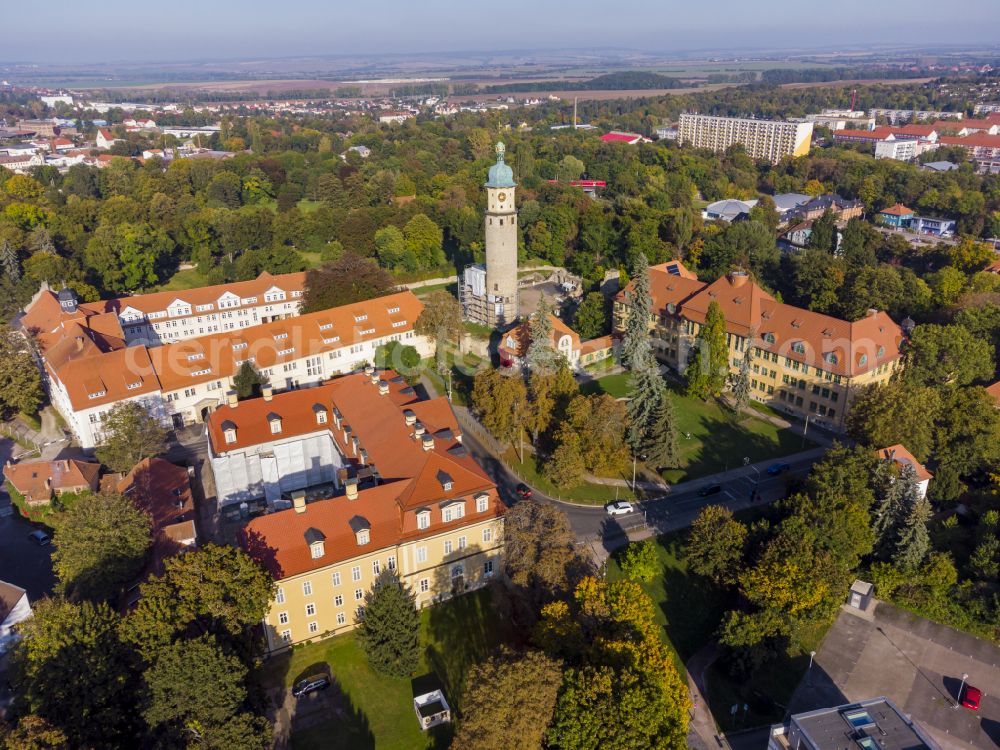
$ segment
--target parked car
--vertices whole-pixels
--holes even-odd
[[[705,497],[716,494],[720,493],[722,490],[722,484],[712,484],[701,488],[697,494],[701,497]]]
[[[533,490],[525,484],[521,483],[516,486],[515,491],[518,496],[523,499],[530,499],[533,495]]]
[[[50,535],[46,532],[37,528],[28,535],[30,539],[40,546],[45,546],[49,544],[51,540]]]
[[[632,504],[626,501],[617,501],[606,505],[606,512],[610,515],[620,515],[632,513],[634,510]]]
[[[310,693],[326,689],[330,684],[330,680],[328,676],[324,674],[315,674],[304,679],[295,684],[292,690],[293,696],[297,698]]]
[[[969,684],[965,684],[960,697],[960,705],[974,711],[978,711],[981,699],[981,690]]]
[[[775,463],[767,467],[766,472],[769,476],[777,476],[791,469],[790,464],[786,463]]]

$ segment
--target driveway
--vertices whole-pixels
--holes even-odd
[[[864,617],[845,607],[827,635],[819,652],[811,675],[807,674],[792,697],[790,708],[792,713],[885,695],[924,727],[945,750],[1000,748],[1000,648],[975,637],[929,621],[884,603],[879,603],[872,616]],[[983,690],[980,710],[976,712],[955,706],[963,672],[969,675],[969,682]]]

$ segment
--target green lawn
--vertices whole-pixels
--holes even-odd
[[[584,482],[569,490],[557,487],[542,475],[542,467],[533,453],[525,450],[523,463],[519,460],[516,445],[504,454],[504,462],[510,467],[529,485],[551,497],[581,504],[602,505],[617,500],[635,500],[633,492],[627,487],[617,487]],[[632,477],[618,477],[629,481]]]
[[[265,687],[289,686],[322,663],[327,664],[338,688],[342,691],[341,713],[320,725],[294,734],[291,742],[295,750],[355,750],[359,748],[377,748],[381,750],[411,750],[448,747],[452,728],[446,725],[437,732],[424,733],[419,729],[412,705],[414,695],[434,687],[442,688],[453,710],[459,705],[466,675],[473,664],[484,659],[500,644],[514,638],[508,621],[494,610],[490,589],[483,589],[421,611],[424,654],[419,675],[412,679],[387,677],[371,670],[353,635],[349,633],[295,649],[291,653],[271,659],[258,670],[257,677]]]
[[[671,533],[655,539],[663,575],[641,586],[655,603],[657,620],[663,625],[667,639],[673,650],[677,667],[683,671],[683,664],[702,647],[714,639],[726,611],[738,606],[735,594],[689,573],[682,555],[685,533]],[[778,657],[754,672],[750,680],[737,680],[728,674],[721,661],[708,669],[709,701],[714,715],[726,730],[772,723],[782,719],[783,709],[778,705],[787,706],[792,693],[808,666],[809,651],[817,648],[830,623],[818,623],[812,631],[805,634],[799,643],[791,643]],[[741,512],[735,517],[747,524],[766,516],[770,510],[759,508]],[[607,575],[610,581],[623,578],[618,562],[620,550],[608,560]],[[748,704],[750,709],[745,719],[739,711],[735,721],[729,713],[733,704]]]
[[[786,429],[780,428],[767,421],[748,416],[736,421],[733,414],[714,401],[706,402],[683,395],[675,384],[667,382],[672,392],[680,439],[681,467],[663,472],[662,477],[672,484],[723,471],[742,465],[745,457],[752,463],[791,454],[812,447],[812,443]],[[586,383],[580,389],[585,393],[607,393],[617,398],[626,395],[628,373],[619,373]],[[754,403],[755,410],[765,414],[775,413],[768,407]]]
[[[179,271],[163,284],[159,285],[159,291],[179,291],[206,286],[208,283],[204,276],[196,268]]]

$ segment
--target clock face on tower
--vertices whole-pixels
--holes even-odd
[[[507,196],[504,192],[500,192],[497,196],[498,201],[502,203],[503,202],[505,201]]]

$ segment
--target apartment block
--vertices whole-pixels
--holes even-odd
[[[324,431],[335,455],[336,486],[309,503],[307,491],[293,491],[271,505],[275,511],[251,520],[240,539],[246,551],[270,569],[277,583],[276,595],[263,624],[270,651],[353,629],[363,613],[364,596],[384,569],[394,569],[415,595],[417,606],[424,607],[486,584],[501,568],[503,541],[503,505],[495,486],[464,447],[461,430],[446,398],[421,400],[395,372],[366,369],[310,391],[276,395],[270,400],[258,399],[216,412],[209,421],[213,452],[233,454],[252,446],[280,441],[283,431]],[[313,464],[327,460],[317,455]],[[305,403],[309,418],[301,415]],[[290,441],[304,436],[291,434]]]
[[[884,312],[872,310],[860,321],[850,322],[778,302],[742,271],[735,271],[707,285],[695,278],[677,260],[650,268],[652,308],[649,324],[654,350],[658,358],[682,374],[693,356],[697,356],[696,341],[711,302],[718,303],[726,319],[729,366],[732,373],[738,371],[748,345],[752,347],[751,397],[776,409],[834,430],[841,430],[852,399],[862,386],[887,381],[901,363],[902,329]],[[632,308],[632,283],[617,295],[614,305],[614,327],[623,333]]]
[[[723,117],[685,113],[679,117],[679,144],[721,152],[736,144],[741,144],[752,158],[776,163],[785,157],[805,155],[809,153],[813,127],[812,122],[791,122]]]
[[[846,748],[858,748],[862,750],[941,750],[940,746],[910,715],[903,712],[887,697],[873,699],[791,715],[787,724],[772,725],[766,750],[842,750]]]
[[[225,402],[233,377],[244,363],[249,363],[268,379],[275,392],[315,385],[372,361],[378,347],[393,340],[414,346],[422,356],[429,356],[434,347],[425,337],[417,335],[412,327],[424,306],[408,291],[328,310],[276,320],[233,331],[223,331],[159,346],[126,345],[116,312],[82,312],[75,304],[65,307],[52,328],[40,330],[30,311],[22,325],[35,341],[50,398],[86,450],[99,444],[102,421],[109,410],[120,402],[136,401],[167,425],[176,428],[204,421],[206,416]]]

